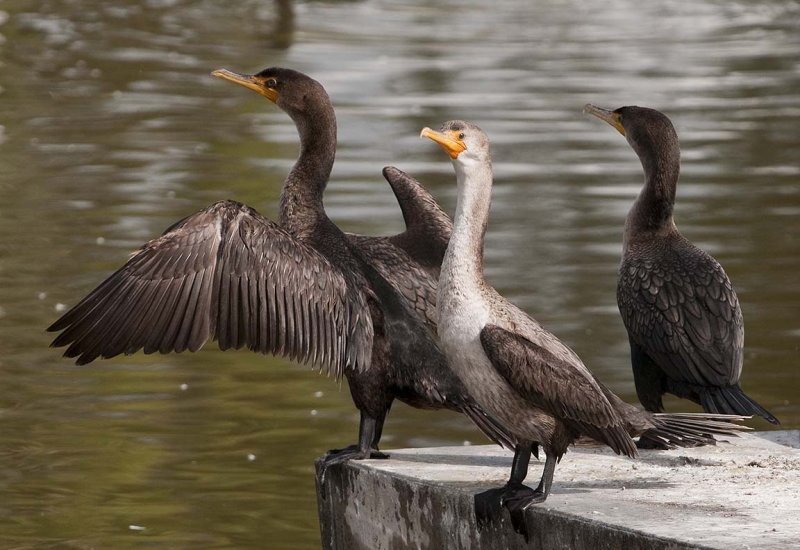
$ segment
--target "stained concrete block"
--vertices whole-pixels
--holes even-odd
[[[643,451],[637,460],[615,456],[607,447],[573,447],[557,468],[551,495],[544,504],[532,506],[526,513],[530,543],[514,532],[508,520],[495,527],[478,531],[474,517],[473,494],[504,484],[510,471],[512,453],[493,446],[390,450],[391,459],[353,462],[329,469],[324,489],[317,486],[323,549],[329,550],[423,549],[498,549],[539,548],[602,549],[664,549],[713,548],[717,549],[800,548],[800,431],[750,434],[720,442],[717,446],[665,451]],[[537,485],[543,463],[532,462],[527,482]]]

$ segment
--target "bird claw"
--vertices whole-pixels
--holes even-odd
[[[352,445],[342,449],[333,449],[328,451],[323,459],[323,462],[331,465],[345,462],[351,460],[380,459],[387,459],[391,456],[376,449],[371,449],[367,451],[363,451],[356,445]]]
[[[358,445],[351,445],[341,449],[333,449],[328,451],[321,461],[319,469],[320,486],[324,486],[328,469],[332,466],[345,463],[351,460],[378,459],[387,459],[391,456],[376,449],[371,449],[367,451],[361,450]]]
[[[529,542],[529,534],[525,517],[525,512],[531,505],[544,502],[546,495],[540,490],[535,490],[521,484],[509,484],[501,488],[489,490],[474,496],[476,521],[480,531],[490,524],[501,524],[504,518],[503,508],[508,510],[512,526],[517,533],[523,535],[525,542]]]
[[[502,520],[502,498],[503,488],[493,489],[475,495],[474,502],[476,521],[479,531],[491,524],[499,524]]]

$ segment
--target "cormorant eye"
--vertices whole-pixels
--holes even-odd
[[[277,82],[274,78],[270,78],[265,82],[265,86],[269,88],[274,88],[277,86]]]
[[[458,136],[458,139],[463,140],[465,138],[465,134],[464,132],[460,132]]]

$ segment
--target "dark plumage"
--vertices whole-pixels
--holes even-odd
[[[252,209],[235,201],[221,201],[173,225],[160,237],[145,244],[123,266],[47,329],[62,332],[53,342],[53,346],[69,345],[64,356],[77,358],[78,365],[143,349],[145,353],[196,351],[211,338],[217,339],[222,350],[247,346],[251,350],[282,355],[334,371],[338,377],[345,367],[361,371],[368,366],[373,330],[368,314],[365,296],[355,290],[352,280],[323,255]]]
[[[458,184],[457,204],[452,235],[443,261],[438,292],[439,334],[450,365],[482,408],[499,421],[517,440],[510,479],[505,487],[476,495],[475,504],[479,523],[496,518],[503,505],[509,509],[515,528],[525,533],[523,511],[528,505],[544,501],[549,494],[556,464],[575,440],[583,434],[607,445],[616,453],[633,457],[638,453],[632,437],[639,436],[659,446],[686,446],[713,443],[712,433],[729,434],[740,428],[719,420],[741,419],[716,415],[661,415],[648,413],[622,401],[596,379],[576,354],[530,316],[503,298],[484,280],[483,251],[491,196],[492,172],[488,138],[478,127],[462,120],[444,123],[441,133],[425,128],[421,134],[439,143],[453,160]],[[534,490],[523,485],[531,452],[538,454],[540,444],[547,456],[539,486]]]
[[[677,135],[669,119],[659,111],[635,106],[623,107],[611,112],[588,104],[585,110],[610,124],[623,134],[640,159],[644,170],[645,183],[626,220],[623,241],[623,253],[617,288],[617,301],[630,341],[632,365],[638,397],[648,411],[663,411],[662,396],[666,392],[699,403],[707,412],[758,415],[775,424],[779,423],[775,417],[741,390],[740,384],[743,362],[744,327],[741,309],[734,289],[720,264],[681,235],[673,221],[673,209],[680,168],[680,150]]]
[[[147,243],[123,266],[48,329],[61,332],[52,345],[69,347],[64,354],[81,364],[123,353],[196,351],[209,339],[217,339],[222,349],[245,347],[264,353],[282,355],[347,377],[353,401],[361,413],[358,444],[327,455],[327,465],[353,458],[384,457],[377,451],[384,420],[395,397],[419,408],[445,408],[465,413],[495,442],[512,445],[510,437],[476,405],[447,366],[435,338],[435,291],[441,261],[451,229],[451,222],[417,181],[395,168],[383,169],[404,213],[407,231],[388,238],[344,234],[325,214],[322,199],[336,153],[336,120],[328,95],[318,82],[296,71],[272,67],[254,75],[241,75],[222,70],[212,74],[256,91],[274,102],[294,120],[301,138],[300,156],[286,178],[280,201],[279,224],[270,221],[251,208],[233,201],[221,201],[173,225],[160,237]]]

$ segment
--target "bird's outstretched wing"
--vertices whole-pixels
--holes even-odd
[[[347,368],[364,369],[370,363],[373,329],[365,298],[336,266],[319,253],[252,209],[235,201],[221,201],[173,225],[160,237],[145,244],[125,264],[47,329],[60,332],[51,345],[68,347],[64,356],[77,358],[78,365],[143,349],[145,353],[195,351],[210,339],[217,339],[221,349],[248,347],[255,351],[284,356],[334,372],[337,377]]]
[[[435,327],[437,322],[436,305],[436,289],[441,265],[452,230],[452,221],[441,209],[433,197],[416,179],[395,167],[384,167],[383,176],[391,186],[403,214],[406,230],[396,235],[379,237],[351,234],[347,234],[349,241],[361,251],[365,260],[372,266],[407,299],[417,313],[423,317],[429,326]]]
[[[348,240],[361,252],[365,262],[371,266],[406,299],[417,315],[427,323],[434,331],[437,323],[436,298],[437,286],[437,279],[433,273],[419,264],[404,250],[393,243],[390,237],[376,237],[347,234]]]
[[[432,271],[437,279],[440,267],[446,251],[452,231],[452,220],[441,208],[435,199],[421,183],[406,173],[394,167],[388,166],[383,169],[383,175],[391,187],[401,209],[406,227],[404,232],[391,237],[392,242],[407,252],[414,261]]]

